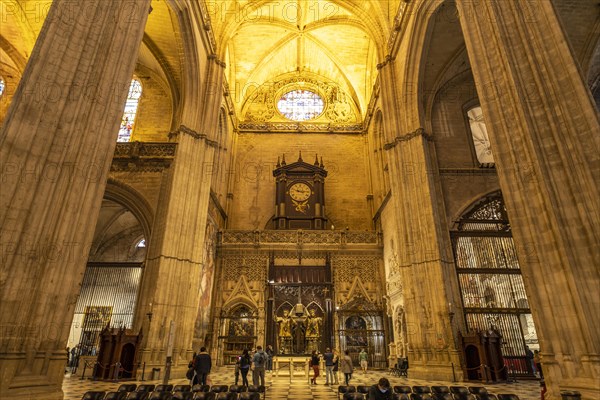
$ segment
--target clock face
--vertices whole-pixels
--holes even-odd
[[[289,194],[291,198],[297,201],[304,201],[308,199],[312,193],[311,188],[307,184],[303,183],[294,183],[289,189]]]

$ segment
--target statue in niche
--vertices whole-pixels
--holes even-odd
[[[306,353],[311,352],[319,349],[319,345],[321,337],[321,329],[323,322],[323,318],[316,315],[315,309],[310,309],[309,314],[306,320],[306,332],[305,336],[306,340]]]
[[[311,309],[307,318],[306,338],[320,338],[321,336],[320,331],[321,333],[321,328],[323,321],[322,317],[316,315],[315,309]]]
[[[305,354],[305,347],[306,327],[305,323],[301,320],[292,323],[292,338],[293,352],[296,354]]]
[[[397,344],[397,348],[398,356],[403,358],[407,356],[407,339],[406,320],[404,308],[400,306],[397,311],[396,320],[396,326]]]
[[[289,353],[291,349],[292,329],[292,325],[293,323],[290,315],[289,314],[289,310],[283,310],[283,316],[276,317],[276,322],[279,327],[278,331],[279,345],[279,350],[281,354]]]

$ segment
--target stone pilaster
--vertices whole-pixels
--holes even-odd
[[[80,1],[54,0],[11,105],[0,135],[1,184],[0,197],[0,243],[2,251],[0,266],[0,398],[21,399],[63,399],[61,387],[66,359],[65,347],[105,186],[122,114],[149,10],[150,0],[126,1],[122,0]]]
[[[175,322],[172,377],[183,377],[193,353],[200,349],[192,349],[194,326],[199,307],[200,287],[204,272],[204,245],[213,166],[213,159],[216,142],[212,140],[218,128],[218,112],[222,96],[223,64],[214,57],[209,56],[206,81],[201,93],[189,98],[183,110],[183,124],[170,136],[178,142],[175,159],[168,174],[155,221],[136,316],[137,326],[145,328],[145,342],[141,360],[146,363],[146,370],[154,366],[164,366],[166,358],[170,321]],[[146,317],[151,311],[152,315],[150,323]]]
[[[439,215],[439,208],[437,202],[435,164],[431,154],[430,138],[421,128],[417,131],[397,136],[394,141],[386,145],[390,162],[392,182],[392,199],[398,221],[399,255],[399,266],[403,291],[409,349],[408,354],[412,377],[419,379],[441,379],[446,380],[461,379],[460,360],[453,331],[450,311],[448,306],[452,279],[449,275],[454,269],[452,261],[444,257],[442,252],[444,235],[441,229],[445,218]]]
[[[457,4],[466,44],[488,129],[501,186],[511,222],[520,263],[540,342],[543,369],[549,391],[548,398],[557,399],[561,389],[580,390],[584,398],[600,397],[600,295],[600,231],[599,204],[600,156],[598,115],[572,54],[552,2],[486,1],[459,0]]]

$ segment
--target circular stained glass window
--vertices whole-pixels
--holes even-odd
[[[319,116],[323,112],[324,106],[324,100],[317,94],[307,90],[293,90],[282,95],[277,104],[277,107],[280,113],[285,117],[291,120],[298,121],[304,121],[313,119]]]

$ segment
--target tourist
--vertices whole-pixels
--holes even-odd
[[[259,385],[259,379],[260,381],[260,385],[263,386],[265,385],[265,367],[268,357],[266,353],[262,350],[262,346],[257,346],[257,351],[252,358],[253,362],[253,385]]]
[[[200,352],[196,357],[194,363],[195,372],[199,379],[199,384],[203,385],[207,385],[208,376],[211,370],[212,364],[211,357],[207,352],[205,347],[201,347]]]
[[[367,400],[392,400],[393,397],[392,392],[390,389],[390,381],[386,378],[381,378],[377,384],[370,387],[367,397]]]
[[[269,371],[272,371],[273,361],[274,351],[272,345],[267,345],[266,352],[266,353],[268,357],[267,364],[267,368],[265,368]]]
[[[349,350],[345,350],[345,354],[341,362],[341,369],[344,374],[345,378],[345,384],[349,386],[349,382],[352,378],[353,368],[352,358],[351,360],[349,353]]]
[[[326,385],[333,384],[334,382],[333,374],[334,362],[334,355],[329,348],[327,348],[325,354],[324,352],[323,358],[325,363],[326,371]]]
[[[335,380],[333,383],[333,384],[338,385],[339,383],[338,377],[339,363],[339,352],[338,350],[334,350],[333,353],[334,353],[333,364],[333,376]]]
[[[539,351],[540,350],[535,350],[534,353],[533,359],[535,366],[537,370],[538,377],[541,379],[543,379],[543,373],[541,363],[541,357]]]
[[[310,365],[314,372],[314,375],[310,382],[313,384],[317,384],[316,380],[319,376],[320,375],[319,370],[319,366],[320,360],[318,354],[316,350],[313,350],[312,353],[310,361]]]
[[[368,355],[365,350],[363,348],[359,354],[359,363],[362,370],[365,375],[367,373],[368,361]]]
[[[242,354],[239,358],[239,369],[242,376],[242,385],[245,386],[249,386],[249,384],[247,376],[250,369],[251,363],[251,359],[249,354],[248,349],[244,349]]]

